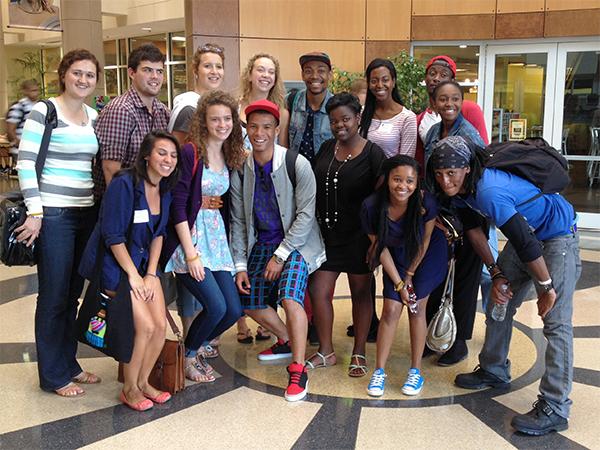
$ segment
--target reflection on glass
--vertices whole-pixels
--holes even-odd
[[[167,54],[166,49],[166,42],[167,38],[166,34],[160,34],[156,35],[152,35],[135,37],[130,39],[130,45],[131,51],[143,45],[148,44],[153,44],[165,55]]]
[[[108,66],[117,65],[117,50],[116,41],[113,40],[109,41],[104,41],[104,51],[105,65]]]
[[[600,213],[600,161],[596,161],[600,156],[600,103],[599,96],[600,92],[599,75],[600,54],[594,51],[586,52],[571,52],[567,53],[563,118],[562,140],[561,151],[567,156],[585,156],[588,161],[569,161],[570,173],[572,183],[566,193],[567,198],[575,205],[578,211]]]
[[[118,86],[117,73],[117,69],[105,69],[104,72],[105,91],[105,95],[107,95],[112,98],[118,95]]]
[[[128,58],[127,47],[127,43],[126,39],[120,39],[118,40],[119,50],[119,65],[127,65]]]
[[[121,68],[120,71],[120,81],[121,85],[120,89],[120,93],[123,93],[129,89],[130,84],[130,80],[127,72],[127,68]]]
[[[178,95],[182,93],[187,91],[187,83],[186,64],[176,64],[171,66],[170,65],[173,94],[172,92],[173,98]]]
[[[171,48],[170,61],[185,61],[186,53],[186,42],[184,32],[177,32],[171,34]]]
[[[415,59],[425,65],[433,56],[445,55],[450,57],[456,62],[457,68],[456,79],[460,84],[464,86],[465,99],[477,102],[479,59],[479,54],[480,50],[479,46],[466,46],[415,46],[413,52]]]
[[[544,105],[547,59],[547,53],[496,55],[494,86],[494,105],[492,121],[492,142],[503,142],[509,140],[519,140],[525,137],[542,137],[543,133]]]

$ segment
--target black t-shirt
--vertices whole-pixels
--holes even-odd
[[[327,246],[332,246],[345,244],[365,234],[362,229],[360,216],[361,206],[364,199],[373,193],[379,174],[381,165],[385,158],[383,151],[379,146],[367,140],[361,154],[345,163],[334,158],[335,138],[324,142],[316,156],[313,167],[317,185],[316,205],[317,217]],[[327,176],[327,172],[330,162],[328,194],[328,199],[326,195],[325,183]],[[342,166],[337,175],[338,180],[337,192],[334,188],[333,178],[337,170]],[[325,217],[328,209],[331,229],[326,226]],[[337,223],[332,223],[337,210]]]

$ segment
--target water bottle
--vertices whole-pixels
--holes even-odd
[[[498,322],[504,321],[506,314],[508,303],[501,304],[495,303],[492,310],[491,315],[492,319]],[[501,290],[503,294],[507,294],[509,288],[508,284],[505,283],[501,285]]]

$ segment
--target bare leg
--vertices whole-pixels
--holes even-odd
[[[411,367],[420,369],[421,367],[422,356],[424,349],[427,332],[426,311],[428,296],[418,301],[418,306],[417,313],[415,314],[409,312],[409,323],[411,352]]]
[[[285,325],[277,313],[272,307],[269,306],[263,309],[245,310],[245,314],[249,316],[259,324],[273,332],[277,337],[285,342],[289,341],[289,337],[287,329]]]
[[[309,279],[309,290],[312,303],[313,313],[313,323],[316,327],[319,338],[319,352],[325,356],[333,352],[332,332],[334,312],[330,294],[333,290],[340,272],[334,272],[322,270],[318,270],[312,274]]]
[[[307,316],[303,307],[300,303],[290,299],[285,299],[281,302],[286,314],[286,320],[287,330],[290,337],[290,343],[292,351],[292,361],[304,365],[308,325]]]
[[[367,337],[369,331],[373,310],[373,304],[371,292],[371,285],[372,273],[362,275],[348,274],[348,277],[352,300],[352,312],[355,335],[354,341],[353,354],[358,354],[365,355],[365,349]]]
[[[385,367],[396,332],[398,323],[404,306],[401,302],[386,298],[384,300],[383,309],[378,330],[376,349],[376,368],[385,368]]]
[[[247,325],[246,316],[243,316],[236,322],[238,334],[242,334],[246,335],[247,334],[249,330],[249,326]]]
[[[148,394],[153,397],[160,395],[160,391],[148,383],[148,378],[152,369],[164,346],[166,333],[166,324],[164,295],[162,289],[156,292],[154,300],[145,304],[154,322],[154,333],[148,343],[138,378],[138,385],[142,392]]]

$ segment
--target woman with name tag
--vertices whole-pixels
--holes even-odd
[[[169,215],[171,196],[170,192],[178,177],[179,144],[172,135],[161,131],[154,131],[147,134],[143,140],[134,166],[119,172],[109,185],[103,199],[99,219],[86,248],[80,269],[80,274],[89,279],[94,277],[96,254],[100,239],[104,241],[106,249],[102,266],[102,289],[109,298],[115,297],[123,271],[126,275],[130,286],[134,330],[134,345],[130,362],[123,364],[124,384],[119,398],[124,404],[135,410],[142,411],[152,408],[154,403],[164,403],[171,398],[170,393],[160,391],[149,384],[148,377],[164,345],[166,329],[165,302],[160,281],[157,275],[158,265]]]

